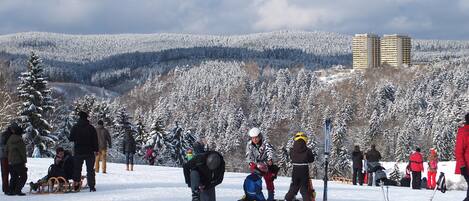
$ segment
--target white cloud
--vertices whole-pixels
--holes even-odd
[[[412,20],[405,16],[398,16],[393,18],[386,24],[397,31],[409,31],[413,29],[428,29],[432,27],[432,22],[427,20],[418,19],[414,19]]]

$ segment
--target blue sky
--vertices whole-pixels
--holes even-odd
[[[80,34],[153,33],[159,33],[163,32],[225,35],[287,30],[324,31],[350,34],[368,32],[381,34],[390,33],[397,33],[408,34],[415,38],[430,39],[454,39],[469,40],[469,0],[0,0],[0,34],[5,34],[29,31],[38,31]]]

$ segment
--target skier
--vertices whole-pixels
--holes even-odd
[[[357,144],[354,148],[354,150],[352,153],[353,168],[353,172],[352,181],[353,185],[357,185],[357,177],[359,185],[363,185],[363,177],[362,173],[363,163],[364,156],[363,158],[363,153],[358,145]]]
[[[88,119],[88,115],[86,112],[80,111],[78,115],[79,115],[79,119],[77,123],[72,127],[70,135],[70,141],[74,143],[74,167],[73,186],[76,191],[80,188],[81,175],[82,167],[84,162],[86,163],[87,179],[88,186],[90,187],[90,192],[96,192],[95,183],[95,172],[94,168],[95,162],[95,157],[98,153],[98,141],[97,137],[96,130],[90,123]]]
[[[421,187],[421,172],[425,171],[424,170],[423,163],[423,158],[420,152],[421,151],[420,148],[416,148],[416,149],[410,156],[410,162],[409,160],[411,170],[412,172],[412,189],[420,189]]]
[[[100,160],[102,160],[102,173],[106,174],[106,170],[107,150],[108,148],[112,148],[111,139],[111,137],[108,131],[104,126],[104,122],[102,120],[98,120],[98,125],[96,129],[98,140],[99,149],[98,154],[96,157],[95,165],[95,169],[96,173],[98,173],[100,168]]]
[[[308,188],[309,178],[309,163],[314,162],[314,156],[311,150],[306,146],[308,139],[306,135],[302,132],[298,132],[294,138],[294,142],[292,150],[290,152],[290,156],[293,167],[292,174],[292,181],[290,185],[290,189],[285,196],[285,201],[293,201],[299,190],[300,190],[303,200],[304,201],[311,201],[313,197],[313,190]]]
[[[8,177],[9,173],[8,166],[8,157],[6,148],[6,144],[8,139],[11,135],[11,126],[10,124],[5,131],[1,133],[0,138],[0,163],[1,167],[2,187],[2,191],[3,191],[5,195],[9,192]]]
[[[126,159],[126,170],[129,171],[133,171],[134,161],[134,157],[136,150],[136,144],[135,139],[132,134],[132,131],[130,127],[126,127],[125,130],[124,139],[123,137],[122,146],[123,154],[125,155]]]
[[[262,176],[268,172],[268,168],[266,164],[262,163],[258,163],[257,165],[252,171],[250,175],[248,175],[244,181],[243,187],[245,194],[244,199],[243,197],[242,201],[266,201],[266,200],[263,193],[262,192]]]
[[[274,185],[273,181],[276,177],[277,172],[274,172],[279,169],[273,163],[273,148],[263,137],[261,133],[259,128],[253,127],[248,133],[251,139],[247,144],[246,151],[246,158],[249,163],[249,167],[251,171],[256,167],[258,163],[265,163],[269,166],[269,171],[263,175],[266,185],[268,192],[268,196],[267,200],[270,201],[274,200]]]
[[[367,152],[365,156],[367,161],[367,170],[368,174],[367,178],[368,182],[368,186],[372,186],[374,178],[373,177],[373,172],[372,170],[376,167],[380,165],[379,160],[381,159],[381,155],[379,151],[376,150],[376,146],[373,144],[372,146],[371,144],[371,149]],[[376,186],[379,186],[378,182],[377,184],[376,182]]]
[[[216,199],[215,186],[222,183],[224,175],[225,169],[225,162],[221,154],[215,151],[209,151],[204,153],[196,155],[189,161],[183,165],[184,176],[186,184],[191,188],[192,192],[192,201],[215,201]]]
[[[436,186],[436,178],[438,167],[438,158],[437,154],[436,149],[432,148],[430,150],[430,154],[428,160],[429,160],[428,165],[428,170],[427,174],[428,182],[427,188],[430,189],[434,189]]]
[[[11,131],[11,135],[8,139],[6,146],[7,153],[9,166],[10,176],[9,191],[6,195],[18,195],[22,196],[27,195],[21,192],[21,191],[25,184],[27,179],[27,170],[26,165],[27,159],[26,150],[26,146],[22,138],[23,130],[20,126],[15,123],[12,123],[10,131]]]
[[[61,146],[56,149],[56,155],[54,158],[54,164],[50,165],[47,175],[37,181],[36,183],[30,182],[31,189],[35,191],[37,191],[39,187],[40,186],[44,183],[47,183],[50,178],[53,177],[62,177],[68,181],[68,180],[72,179],[73,175],[73,159],[72,154],[68,151],[64,150]]]
[[[469,144],[469,114],[468,112],[465,116],[465,123],[461,126],[458,129],[456,140],[455,154],[456,160],[456,166],[455,173],[457,174],[461,174],[465,179],[469,187],[469,173],[467,169],[469,165],[469,148],[468,150]],[[466,197],[463,201],[469,201],[469,189],[468,187]]]

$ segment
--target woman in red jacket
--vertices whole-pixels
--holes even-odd
[[[412,173],[412,188],[415,189],[420,189],[421,187],[421,171],[422,173],[424,169],[423,164],[423,158],[420,152],[421,151],[420,148],[416,148],[416,151],[411,154],[410,157],[410,166]]]
[[[434,189],[436,186],[436,178],[438,166],[438,158],[437,154],[436,149],[432,148],[430,150],[430,155],[428,159],[428,167],[427,176],[428,180],[427,187],[429,189]]]
[[[467,149],[469,145],[469,113],[465,115],[465,124],[462,126],[458,128],[458,130],[456,140],[455,157],[456,155],[456,168],[455,173],[457,174],[461,174],[465,179],[469,186],[469,176],[467,170],[467,168],[469,164],[469,151],[467,151]],[[469,188],[468,188],[466,197],[464,201],[469,201]]]

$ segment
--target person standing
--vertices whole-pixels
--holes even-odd
[[[416,149],[410,156],[410,166],[412,174],[412,189],[421,189],[421,174],[424,170],[423,163],[423,158],[420,152],[421,151],[420,148],[416,148]]]
[[[376,169],[376,167],[380,166],[379,160],[381,159],[381,155],[379,151],[377,151],[376,147],[373,143],[371,146],[371,149],[367,152],[365,156],[367,161],[368,183],[368,186],[372,186],[373,185],[374,177],[373,178],[374,171],[372,171]],[[377,186],[380,184],[376,183],[376,187]]]
[[[98,120],[98,125],[96,129],[98,140],[99,149],[98,154],[96,157],[95,165],[95,169],[96,173],[98,173],[100,168],[100,159],[102,162],[102,173],[106,174],[106,170],[107,150],[108,148],[112,148],[111,137],[108,131],[104,126],[104,122],[102,120]]]
[[[456,140],[455,155],[456,159],[456,163],[455,174],[459,174],[465,178],[466,182],[469,187],[469,173],[467,169],[469,165],[469,114],[468,112],[465,116],[465,122],[463,125],[458,128]],[[469,189],[468,187],[466,197],[463,201],[469,201]]]
[[[134,157],[136,150],[136,144],[135,139],[132,134],[132,131],[130,127],[127,127],[125,133],[124,138],[122,142],[122,145],[123,153],[126,157],[126,170],[129,171],[133,171],[134,161]]]
[[[436,150],[437,149],[431,148],[430,150],[430,154],[428,160],[428,168],[427,175],[428,181],[427,188],[430,189],[434,189],[436,186],[436,177],[438,169],[438,156]]]
[[[9,191],[6,195],[17,195],[22,196],[27,195],[21,192],[21,191],[25,184],[27,179],[27,170],[26,166],[27,160],[26,150],[26,146],[22,138],[23,130],[20,126],[15,123],[12,123],[10,131],[11,131],[11,135],[8,139],[6,146],[8,157],[10,176]]]
[[[223,181],[225,169],[225,162],[222,155],[215,151],[207,151],[207,152],[200,154],[195,155],[191,160],[184,164],[183,168],[185,180],[186,184],[191,188],[192,194],[192,201],[216,201],[216,196],[215,187]]]
[[[74,174],[73,179],[74,181],[73,186],[75,190],[78,190],[80,185],[82,168],[84,161],[86,164],[87,178],[87,182],[90,188],[90,192],[96,192],[95,183],[96,185],[95,176],[95,172],[94,168],[95,162],[95,157],[98,153],[98,139],[96,130],[94,126],[89,123],[88,116],[87,112],[80,111],[78,115],[79,115],[79,119],[77,123],[72,127],[70,135],[70,141],[74,143]]]
[[[1,133],[0,138],[0,162],[1,168],[2,186],[2,190],[6,195],[9,191],[9,183],[8,178],[9,174],[8,165],[8,158],[7,151],[6,147],[7,141],[11,135],[11,129],[9,125],[8,127],[5,131]]]
[[[357,178],[358,180],[359,185],[363,185],[363,177],[362,173],[363,165],[363,160],[364,158],[363,153],[358,145],[357,144],[354,148],[354,150],[352,153],[352,159],[353,165],[352,163],[353,169],[353,174],[352,181],[353,185],[357,185]]]
[[[257,167],[257,163],[266,163],[269,167],[269,171],[265,174],[263,176],[266,183],[266,187],[268,191],[268,196],[267,201],[273,201],[274,199],[275,190],[273,181],[276,176],[274,172],[272,172],[270,166],[273,166],[273,159],[274,153],[272,145],[268,143],[261,133],[259,128],[255,127],[250,129],[248,133],[251,139],[247,144],[246,151],[246,158],[249,163],[249,167],[251,171]]]
[[[314,157],[313,153],[310,148],[307,147],[306,144],[308,140],[307,136],[302,132],[298,132],[294,138],[294,142],[293,147],[290,152],[290,156],[293,167],[292,174],[292,181],[289,190],[285,196],[285,201],[292,201],[300,190],[303,200],[304,201],[311,201],[313,196],[312,189],[308,189],[309,179],[309,163],[314,162]]]

